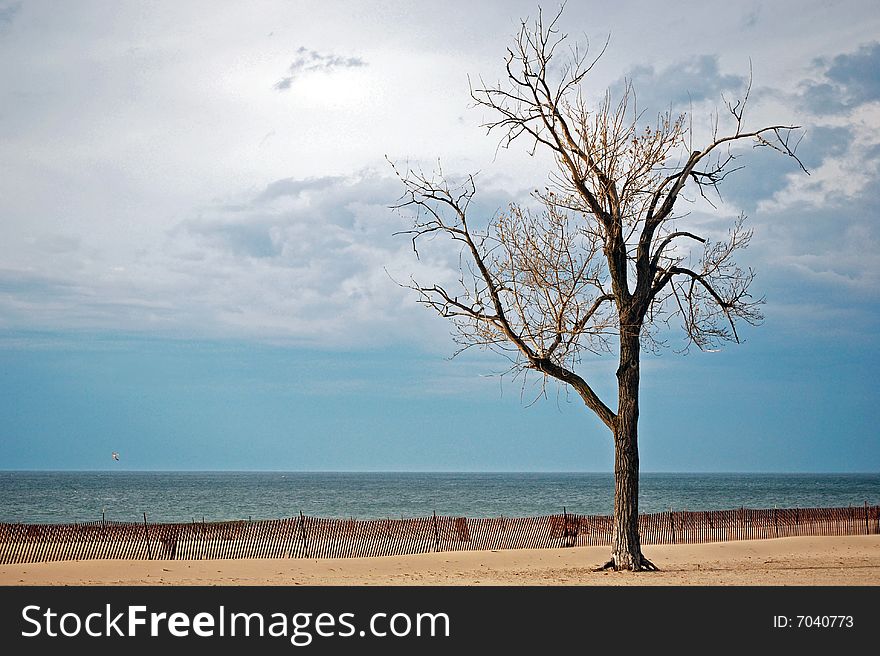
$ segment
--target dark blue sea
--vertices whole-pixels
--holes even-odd
[[[101,520],[142,521],[144,512],[150,522],[283,518],[300,514],[325,517],[385,518],[422,517],[432,514],[477,517],[523,517],[567,512],[583,514],[611,514],[614,479],[607,473],[326,473],[306,472],[0,472],[0,522],[56,523]],[[880,474],[696,474],[642,473],[640,511],[728,509],[732,508],[839,507],[865,504],[880,505]]]

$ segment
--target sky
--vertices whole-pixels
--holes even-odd
[[[404,191],[390,166],[436,166],[453,175],[478,174],[478,205],[484,217],[546,183],[553,161],[519,143],[503,150],[469,95],[469,84],[502,79],[505,53],[522,19],[535,17],[538,5],[528,2],[169,2],[0,0],[0,300],[0,469],[40,469],[410,471],[611,471],[614,451],[609,431],[580,402],[552,384],[540,399],[535,387],[502,375],[507,363],[493,353],[472,352],[456,357],[448,326],[397,283],[410,278],[443,280],[454,274],[458,253],[436,240],[416,258],[406,236],[407,217],[391,209]],[[669,348],[643,358],[640,439],[642,471],[880,472],[877,332],[880,315],[880,234],[876,204],[880,185],[880,13],[875,2],[571,2],[562,15],[568,38],[606,51],[584,83],[584,97],[597,99],[629,78],[645,112],[688,111],[698,140],[706,135],[711,115],[752,82],[747,124],[791,123],[804,127],[798,153],[811,174],[766,150],[742,152],[743,168],[726,179],[714,207],[694,201],[692,219],[712,233],[745,212],[755,235],[741,262],[758,272],[753,288],[766,298],[763,325],[742,328],[743,343],[684,354],[681,331],[668,331]],[[614,357],[584,362],[579,372],[614,407]]]

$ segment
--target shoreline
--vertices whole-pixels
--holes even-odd
[[[880,585],[880,534],[824,537],[805,536],[674,545],[644,545],[644,554],[660,568],[660,572],[593,572],[608,559],[609,547],[601,546],[545,549],[511,549],[488,551],[451,551],[402,556],[318,559],[104,560],[80,560],[0,565],[0,585],[5,586],[242,586],[263,585],[286,586],[399,586],[416,585],[465,586],[653,585],[680,586],[837,586]]]

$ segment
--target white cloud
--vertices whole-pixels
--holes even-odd
[[[851,141],[843,152],[825,157],[819,166],[811,170],[809,176],[798,173],[788,175],[785,186],[758,205],[758,212],[778,212],[797,205],[806,205],[814,208],[829,207],[840,202],[857,198],[880,173],[880,158],[878,148],[880,141],[880,102],[869,102],[833,120],[817,121],[816,126],[846,127],[851,137]]]
[[[136,330],[353,343],[366,333],[377,339],[417,338],[431,330],[446,347],[446,328],[388,278],[385,268],[400,280],[420,271],[425,279],[448,277],[455,255],[426,253],[416,262],[407,238],[390,236],[401,223],[387,207],[399,194],[382,158],[430,160],[438,156],[450,171],[484,170],[486,211],[545,181],[547,159],[526,157],[523,144],[496,154],[496,135],[485,136],[479,110],[469,109],[467,75],[494,80],[503,73],[503,55],[520,17],[535,13],[534,2],[421,5],[263,2],[256,11],[238,3],[113,3],[46,3],[0,4],[0,57],[17,65],[0,67],[0,169],[0,325],[7,327],[65,327]],[[710,89],[691,89],[697,97],[731,86],[745,72],[751,54],[759,84],[784,88],[792,96],[800,73],[817,57],[833,57],[876,33],[878,20],[869,3],[856,22],[818,2],[750,8],[710,3],[689,3],[686,22],[651,1],[603,8],[573,2],[566,10],[566,27],[575,40],[586,33],[596,44],[612,33],[610,48],[588,83],[597,95],[629,69],[650,65],[667,85],[676,80],[676,62],[689,61],[684,87],[699,85],[701,73],[711,74]],[[798,177],[758,209],[772,217],[826,201],[836,187],[846,202],[859,202],[876,172],[876,106],[865,104],[840,124],[855,132],[850,148],[822,159],[811,178]],[[819,272],[823,266],[805,255],[833,256],[833,247],[810,249],[825,237],[810,235],[807,244],[773,234],[785,257]],[[846,240],[846,249],[872,243],[870,233]],[[272,89],[281,76],[291,77],[291,94]],[[825,116],[823,125],[834,127],[838,118]]]
[[[356,68],[366,66],[366,62],[358,57],[347,57],[334,54],[324,54],[301,46],[297,49],[294,60],[288,68],[288,74],[273,85],[276,90],[283,91],[289,90],[296,79],[303,75],[316,72],[329,72],[342,68]]]
[[[56,257],[42,263],[40,273],[14,269],[0,272],[0,313],[7,328],[81,328],[148,331],[181,335],[246,337],[336,346],[374,345],[420,339],[433,334],[445,346],[448,326],[415,303],[414,294],[394,281],[408,282],[410,275],[432,280],[451,282],[457,262],[454,249],[438,250],[417,260],[408,237],[393,234],[410,226],[407,220],[390,209],[403,191],[396,178],[366,170],[357,176],[299,180],[287,178],[268,184],[264,190],[205,208],[198,218],[184,220],[167,232],[154,235],[122,266],[110,251],[98,250],[87,257],[88,248],[75,239],[50,239],[33,247],[52,250]]]

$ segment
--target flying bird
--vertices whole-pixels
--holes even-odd
[[[115,451],[113,451],[112,454],[111,454],[114,461],[119,461],[119,453]]]

